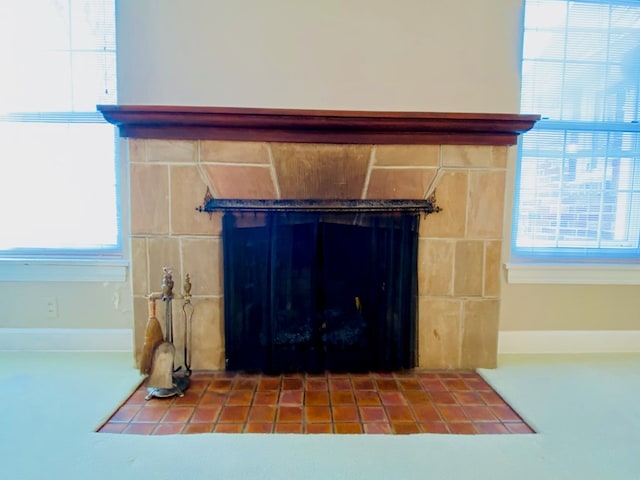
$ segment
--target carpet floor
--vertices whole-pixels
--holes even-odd
[[[131,354],[81,353],[0,353],[0,459],[2,478],[21,479],[173,479],[177,478],[268,479],[427,479],[621,479],[638,480],[640,470],[640,355],[501,356],[497,369],[478,372],[510,404],[537,433],[533,435],[462,435],[440,434],[391,435],[207,434],[187,435],[121,435],[95,432],[110,416],[114,408],[135,390],[142,379],[132,366]]]

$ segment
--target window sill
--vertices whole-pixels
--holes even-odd
[[[127,261],[123,259],[45,259],[29,258],[17,259],[9,258],[0,258],[0,281],[49,282],[122,282],[126,280]]]
[[[507,274],[507,282],[511,284],[564,284],[587,285],[640,285],[640,265],[636,264],[560,264],[538,263],[505,263]]]

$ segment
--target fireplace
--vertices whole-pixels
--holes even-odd
[[[445,369],[494,367],[496,363],[506,165],[515,159],[514,148],[518,134],[531,128],[537,116],[490,114],[447,114],[375,112],[335,112],[182,107],[99,106],[106,119],[119,126],[130,175],[130,235],[136,359],[141,352],[147,315],[146,294],[157,289],[163,266],[173,268],[177,292],[185,272],[191,274],[193,303],[197,307],[193,325],[192,368],[224,370],[228,357],[225,342],[225,310],[229,301],[223,266],[225,244],[222,213],[205,214],[195,211],[208,188],[215,198],[255,200],[322,199],[337,201],[413,199],[423,201],[434,193],[442,212],[421,218],[417,230],[416,296],[413,357],[416,367]],[[358,294],[348,293],[354,311],[366,307]]]
[[[415,367],[416,353],[417,249],[419,213],[355,213],[278,211],[254,213],[225,213],[223,220],[225,357],[227,370],[275,373],[302,372],[358,372],[403,370]]]

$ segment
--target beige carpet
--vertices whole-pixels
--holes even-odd
[[[540,434],[532,435],[352,435],[240,435],[218,434],[163,436],[112,435],[92,432],[140,381],[129,354],[31,353],[0,353],[0,451],[1,479],[198,479],[202,478],[231,479],[414,479],[640,479],[640,355],[558,356],[501,356],[499,368],[480,372]]]

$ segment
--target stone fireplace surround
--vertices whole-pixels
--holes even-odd
[[[120,128],[130,175],[130,242],[136,361],[141,351],[147,317],[147,294],[159,290],[163,266],[172,267],[177,291],[181,291],[184,273],[191,274],[195,308],[192,349],[192,368],[199,370],[224,370],[224,341],[221,215],[196,212],[208,187],[215,198],[263,199],[423,199],[435,192],[436,202],[444,211],[421,218],[418,254],[418,367],[431,369],[492,368],[496,366],[500,292],[500,274],[507,161],[519,134],[531,128],[538,117],[531,115],[323,111],[190,107],[132,106],[98,106],[107,120]],[[174,322],[181,324],[180,300],[174,302]],[[162,307],[158,316],[163,324]]]

